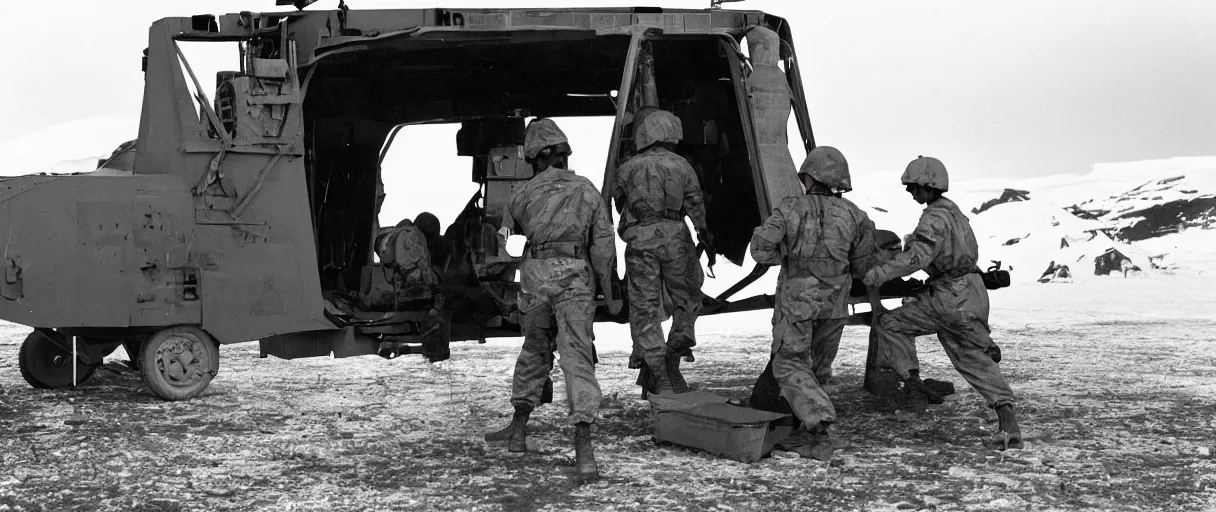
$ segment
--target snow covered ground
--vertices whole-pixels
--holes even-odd
[[[848,327],[829,392],[839,413],[836,435],[846,446],[831,464],[775,456],[750,466],[683,448],[653,444],[649,409],[632,384],[635,374],[626,370],[627,331],[598,328],[601,362],[597,371],[605,396],[596,440],[603,481],[577,488],[571,482],[572,451],[560,370],[555,370],[557,403],[540,408],[531,425],[530,452],[520,457],[483,442],[479,436],[508,422],[510,376],[519,341],[456,344],[451,360],[431,366],[418,357],[284,360],[258,358],[256,343],[223,346],[221,372],[204,396],[186,403],[165,403],[151,397],[136,375],[121,365],[121,348],[90,382],[75,390],[31,390],[17,373],[15,357],[24,329],[5,325],[0,335],[0,489],[0,507],[23,510],[89,508],[109,510],[767,510],[1212,510],[1216,503],[1216,354],[1209,334],[1216,325],[1215,278],[1163,276],[1152,279],[1106,279],[1044,285],[1017,285],[992,293],[994,337],[1005,349],[1002,370],[1019,397],[1020,421],[1030,447],[1020,452],[996,452],[980,443],[995,427],[994,415],[958,375],[932,337],[919,340],[924,375],[953,382],[958,392],[920,417],[897,412],[861,391],[866,329]],[[699,389],[743,397],[769,354],[767,314],[753,313],[703,319],[697,362],[686,365],[688,379]],[[82,426],[64,424],[73,413],[88,418]]]

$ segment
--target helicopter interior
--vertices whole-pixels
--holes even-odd
[[[638,94],[615,94],[630,57],[630,36],[597,36],[593,31],[569,31],[433,34],[375,42],[359,49],[323,56],[310,71],[305,92],[306,164],[322,291],[356,296],[369,288],[376,226],[376,188],[382,149],[396,126],[407,124],[459,123],[458,155],[472,157],[472,168],[451,178],[471,180],[480,188],[444,236],[452,257],[443,275],[445,284],[457,283],[471,294],[469,311],[453,315],[453,341],[475,337],[458,335],[455,324],[499,316],[508,322],[517,259],[504,252],[497,230],[511,192],[532,176],[532,169],[520,155],[526,117],[617,116],[619,101],[630,101]],[[737,264],[741,263],[753,228],[760,220],[755,181],[744,132],[744,114],[737,100],[741,64],[735,49],[723,35],[658,36],[650,42],[658,106],[681,117],[685,135],[677,149],[697,170],[705,196],[709,228],[715,238],[717,252]],[[612,168],[635,153],[629,123],[637,106],[630,102],[624,109],[616,154],[608,157]],[[364,301],[355,306],[367,310],[379,309]],[[419,154],[418,166],[426,166],[425,155]]]

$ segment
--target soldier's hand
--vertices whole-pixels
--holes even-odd
[[[601,291],[603,295],[608,313],[615,316],[620,314],[623,307],[623,293],[620,281],[613,276],[609,276],[601,281]]]
[[[623,280],[615,279],[611,279],[610,282],[611,298],[618,299],[623,298],[625,293]]]
[[[623,309],[624,301],[621,299],[606,299],[606,308],[609,314],[615,316],[619,315]]]

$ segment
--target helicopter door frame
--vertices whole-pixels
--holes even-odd
[[[756,142],[758,139],[751,113],[751,101],[747,91],[746,78],[742,73],[742,69],[745,64],[750,68],[750,64],[741,57],[741,49],[735,39],[725,36],[721,36],[720,41],[731,71],[731,78],[734,89],[749,159],[752,170],[753,180],[759,212],[762,221],[767,218],[772,208],[771,199],[768,195],[767,179]]]
[[[806,104],[805,93],[793,46],[791,29],[782,19],[777,29],[783,52],[784,73],[791,92],[791,102],[805,151],[809,153],[815,146],[814,137]],[[757,280],[768,272],[770,267],[757,264],[749,274],[722,293],[712,299],[713,306],[704,311],[703,315],[718,313],[769,308],[773,307],[773,298],[770,294],[752,297],[730,304],[728,299]],[[744,62],[738,42],[725,36],[722,42],[726,49],[726,56],[731,63],[732,74],[742,118],[746,120],[745,135],[755,140],[756,136],[750,113],[750,99],[745,92],[745,84],[740,75]],[[771,214],[771,199],[767,194],[767,182],[753,142],[748,142],[749,153],[757,180],[755,184],[762,222]],[[764,204],[769,204],[769,208],[764,208]]]
[[[635,79],[643,41],[653,39],[652,35],[657,35],[661,30],[654,28],[636,28],[631,31],[631,37],[627,52],[622,78],[618,90],[615,118],[606,160],[603,184],[601,192],[610,222],[615,223],[612,206],[612,191],[616,170],[619,165],[619,154],[624,125],[625,114],[632,98]]]
[[[782,45],[781,51],[783,55],[782,60],[785,65],[784,73],[791,92],[794,112],[805,151],[809,153],[816,145],[805,96],[805,90],[797,59],[795,48],[792,39],[792,32],[788,23],[781,19],[776,30]]]

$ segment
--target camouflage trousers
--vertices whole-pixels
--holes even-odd
[[[826,346],[839,346],[839,339],[845,323],[845,319],[812,319],[794,322],[779,313],[775,317],[773,331],[772,360],[771,365],[773,375],[780,389],[780,396],[786,400],[795,415],[806,427],[812,427],[821,422],[834,422],[836,418],[834,407],[816,376],[817,369],[822,363],[815,358],[824,356]]]
[[[524,343],[516,364],[513,379],[512,404],[530,409],[540,405],[544,387],[552,365],[554,348],[560,357],[558,361],[564,373],[571,423],[595,422],[601,398],[601,390],[595,375],[592,333],[595,306],[592,288],[591,270],[585,260],[569,258],[535,259],[528,258],[521,264],[521,289],[518,299]]]
[[[818,324],[814,326],[812,348],[812,355],[813,373],[820,384],[825,384],[833,375],[832,366],[837,355],[847,319],[826,319],[817,320]]]
[[[652,368],[659,367],[668,355],[689,355],[696,344],[695,325],[701,306],[703,295],[701,289],[704,277],[692,238],[686,224],[667,221],[636,228],[625,250],[626,273],[628,286],[629,316],[633,347],[630,367],[640,367],[639,362],[644,361]],[[663,294],[665,289],[672,303],[672,326],[665,343],[661,324],[665,317]]]
[[[1013,391],[1001,374],[999,364],[993,361],[988,351],[994,346],[986,319],[969,312],[975,309],[948,290],[936,289],[921,294],[914,300],[879,315],[877,334],[884,351],[883,355],[901,379],[908,379],[910,370],[919,370],[914,337],[935,334],[954,367],[964,378],[992,407],[1015,402]]]

